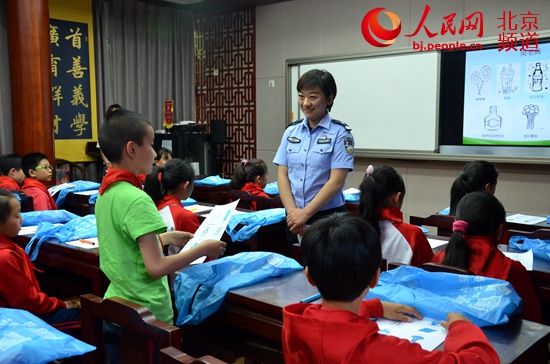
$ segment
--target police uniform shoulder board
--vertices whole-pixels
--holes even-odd
[[[352,130],[351,127],[350,127],[345,123],[341,121],[335,119],[331,119],[331,121],[338,124],[343,126],[347,131],[351,131]]]
[[[287,126],[285,129],[291,126],[292,126],[296,125],[300,123],[305,119],[301,119],[296,121],[288,125]]]

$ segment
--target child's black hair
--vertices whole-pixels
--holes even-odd
[[[335,213],[313,223],[306,231],[301,242],[301,246],[304,264],[308,269],[310,275],[324,299],[345,302],[351,302],[360,296],[373,280],[380,265],[382,257],[379,236],[370,224],[359,216],[343,213]]]
[[[498,171],[492,163],[485,161],[472,161],[465,165],[462,172],[459,177],[457,177],[453,183],[450,194],[450,210],[449,215],[456,215],[456,208],[460,199],[468,193],[475,191],[484,191],[487,184],[491,186],[496,186],[498,175]]]
[[[0,170],[3,175],[7,176],[12,168],[16,168],[14,169],[19,170],[22,168],[22,156],[21,156],[17,154],[6,154],[1,156],[0,157]]]
[[[373,172],[365,175],[360,186],[360,215],[372,225],[378,234],[380,234],[379,220],[377,210],[386,206],[390,197],[399,192],[401,193],[401,199],[403,199],[405,194],[405,186],[402,176],[393,167],[386,165],[375,166]]]
[[[102,124],[99,130],[99,135],[98,139],[101,150],[107,159],[112,163],[117,163],[121,161],[123,151],[127,143],[131,141],[141,146],[151,124],[145,117],[138,113],[123,109],[118,109],[108,115]]]
[[[195,177],[194,171],[192,167],[188,162],[178,158],[170,159],[164,166],[156,167],[158,166],[153,167],[152,173],[146,177],[144,185],[144,190],[152,199],[156,203],[164,196],[166,192],[175,189],[182,183],[189,181],[192,188]]]
[[[0,189],[0,222],[3,224],[7,221],[11,213],[9,201],[13,198],[17,198],[10,192],[4,189]]]
[[[239,163],[237,163],[236,167],[233,174],[229,185],[232,189],[239,190],[248,182],[255,182],[257,176],[262,177],[268,173],[268,168],[266,164],[263,160],[259,159],[250,159],[248,160],[244,159]]]
[[[169,155],[173,160],[174,156],[174,155],[172,151],[166,148],[162,147],[157,151],[157,156],[155,159],[155,161],[159,161],[164,158],[166,160]]]
[[[470,252],[464,239],[463,235],[480,236],[494,236],[498,233],[498,229],[500,225],[506,222],[506,213],[504,207],[494,195],[483,191],[475,191],[468,194],[462,198],[458,204],[456,212],[456,219],[467,222],[468,226],[465,233],[458,231],[453,232],[445,251],[445,257],[442,263],[462,268],[469,268],[469,256]]]
[[[43,159],[48,159],[48,158],[44,153],[38,152],[32,152],[23,156],[21,163],[21,168],[23,169],[25,176],[30,178],[29,170],[32,170],[36,168]]]

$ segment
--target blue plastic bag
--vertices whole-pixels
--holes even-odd
[[[276,208],[272,209],[268,209],[239,214],[233,214],[227,226],[226,231],[231,238],[233,242],[240,241],[244,241],[250,238],[258,231],[260,227],[277,223],[284,220],[286,216],[285,209],[283,208]],[[239,224],[243,225],[238,229]]]
[[[96,182],[86,181],[78,180],[80,181],[74,181],[69,184],[72,187],[61,189],[57,195],[56,204],[59,208],[63,207],[67,195],[71,192],[77,192],[93,190],[99,189],[100,184]]]
[[[203,179],[194,181],[194,185],[201,186],[221,186],[229,184],[229,182],[232,180],[228,179],[223,179],[217,175],[213,176],[210,176]]]
[[[16,309],[0,308],[0,363],[23,364],[31,363],[36,364],[47,363],[57,359],[61,359],[84,354],[95,350],[95,347],[83,342],[52,327],[42,320],[27,311]]]
[[[510,248],[511,247],[519,249],[523,251],[527,251],[532,250],[534,256],[546,260],[550,260],[550,240],[534,239],[528,238],[524,236],[512,236],[509,241]]]
[[[269,183],[263,189],[266,194],[273,195],[279,195],[279,191],[277,181]]]
[[[52,223],[65,223],[79,216],[62,209],[58,210],[44,210],[27,212],[21,213],[23,219],[22,226],[36,226],[43,222]]]
[[[175,302],[179,313],[176,324],[181,325],[185,324],[196,325],[218,310],[229,290],[254,284],[267,278],[282,275],[294,271],[304,269],[299,263],[292,259],[279,254],[266,252],[244,252],[205,263],[191,266],[176,276],[174,283]]]
[[[96,216],[91,214],[84,217],[77,217],[63,225],[56,225],[49,223],[40,223],[35,234],[26,246],[25,251],[32,261],[34,261],[38,255],[40,247],[45,240],[54,241],[63,243],[76,240],[81,238],[85,239],[86,238],[97,237]]]
[[[367,299],[378,298],[383,301],[388,301],[413,306],[425,316],[439,320],[445,320],[448,312],[458,312],[463,314],[479,327],[508,323],[509,317],[522,311],[522,301],[511,285],[506,281],[481,276],[434,272],[428,272],[420,268],[408,266],[400,266],[399,268],[382,273],[378,285],[369,291],[366,297]]]

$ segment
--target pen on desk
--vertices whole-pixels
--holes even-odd
[[[302,300],[300,301],[303,303],[307,303],[312,302],[322,297],[320,293],[316,293],[318,294],[313,295]]]
[[[95,242],[88,240],[87,240],[80,238],[79,241],[80,242],[82,243],[91,245],[95,245]]]

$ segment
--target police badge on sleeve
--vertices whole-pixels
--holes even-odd
[[[344,145],[345,149],[349,154],[353,154],[354,152],[354,141],[352,137],[345,137],[344,140]]]

